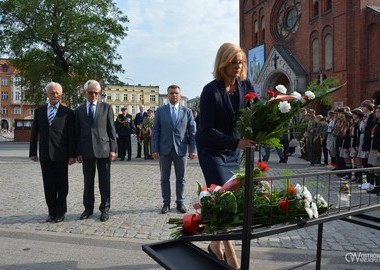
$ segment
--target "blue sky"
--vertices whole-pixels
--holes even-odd
[[[120,44],[118,50],[122,57],[121,63],[125,72],[119,76],[120,80],[130,84],[154,85],[159,87],[161,95],[166,93],[167,87],[171,84],[178,84],[182,90],[182,94],[190,99],[200,95],[204,85],[213,79],[212,74],[216,52],[221,44],[225,42],[239,43],[239,0],[120,0],[115,0],[116,4],[124,14],[128,16],[130,21],[128,35]]]

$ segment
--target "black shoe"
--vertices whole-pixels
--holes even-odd
[[[120,158],[120,161],[124,161],[126,159],[124,158]]]
[[[137,156],[134,158],[141,158],[141,156]]]
[[[91,211],[86,210],[81,214],[79,219],[81,220],[86,219],[87,219],[94,213]]]
[[[177,210],[182,213],[186,213],[187,211],[186,206],[185,208],[184,204],[180,203],[181,204],[177,204]]]
[[[128,158],[127,161],[131,161],[131,158]]]
[[[163,205],[162,210],[161,208],[161,213],[164,214],[168,213],[170,210],[170,206],[168,205]]]
[[[109,215],[108,212],[102,212],[100,218],[101,221],[104,222],[108,220],[109,219]]]
[[[55,217],[51,215],[50,214],[46,220],[46,222],[54,222],[55,218]]]
[[[57,215],[54,221],[55,223],[59,223],[64,221],[65,217],[64,213],[63,215]]]
[[[370,190],[367,190],[367,193],[376,194],[380,193],[380,186],[377,186],[372,189]]]

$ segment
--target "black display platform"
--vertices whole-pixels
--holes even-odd
[[[222,261],[218,260],[207,252],[193,244],[192,243],[179,240],[170,240],[156,243],[148,244],[142,246],[143,251],[145,252],[162,266],[166,269],[175,270],[175,269],[182,270],[214,270],[233,269]]]

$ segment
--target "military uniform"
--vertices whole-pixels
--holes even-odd
[[[154,118],[153,116],[148,116],[144,118],[141,125],[141,131],[143,140],[144,148],[144,158],[147,159],[152,159],[151,146],[151,135],[153,126]]]
[[[125,159],[127,153],[128,153],[128,157],[127,155],[128,160],[131,160],[131,151],[132,153],[131,144],[131,134],[133,134],[134,130],[134,124],[132,120],[132,116],[131,115],[127,113],[128,114],[119,114],[115,122],[115,124],[116,132],[118,136],[119,154],[120,159],[123,160]]]

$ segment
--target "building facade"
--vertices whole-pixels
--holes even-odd
[[[17,72],[13,67],[9,65],[6,59],[0,59],[0,110],[1,126],[3,127],[8,126],[9,129],[13,129],[15,124],[15,120],[20,119],[32,119],[34,111],[30,103],[23,101],[23,96],[22,89],[20,83],[21,79]]]
[[[159,88],[158,86],[144,86],[140,84],[134,85],[114,85],[108,84],[104,86],[104,90],[102,93],[102,98],[104,102],[111,104],[116,115],[121,112],[121,108],[126,107],[129,114],[135,115],[139,110],[139,105],[141,104],[145,106],[145,111],[148,109],[156,110],[160,103]]]
[[[308,84],[313,80],[322,80],[331,76],[338,78],[341,83],[346,83],[345,87],[332,95],[332,107],[349,106],[353,108],[359,106],[361,101],[367,99],[374,99],[376,104],[380,104],[380,69],[379,60],[380,52],[378,48],[380,43],[380,0],[357,0],[353,1],[337,0],[240,0],[240,45],[246,51],[248,59],[249,77],[257,91],[263,95],[277,84],[282,84],[286,86],[289,93],[293,91],[304,92]]]

